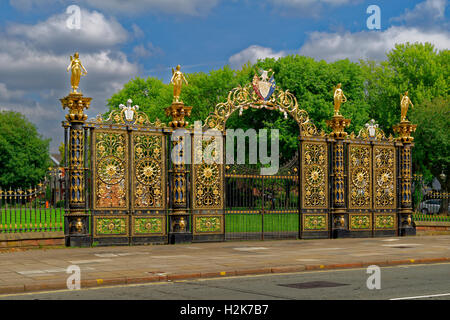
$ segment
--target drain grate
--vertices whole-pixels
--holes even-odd
[[[322,281],[312,281],[308,282],[290,284],[277,284],[280,286],[288,287],[292,288],[301,289],[325,288],[330,287],[336,287],[350,285],[348,284],[338,283],[334,282]]]

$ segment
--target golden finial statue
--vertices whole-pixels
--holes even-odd
[[[174,98],[173,102],[181,102],[179,99],[180,97],[183,80],[188,86],[188,83],[185,77],[181,71],[180,70],[180,65],[177,65],[176,70],[176,72],[172,67],[172,74],[171,83],[174,84]]]
[[[80,53],[76,52],[73,57],[71,55],[70,58],[71,62],[67,68],[67,72],[71,69],[71,86],[73,91],[71,92],[75,93],[79,93],[77,91],[78,89],[81,76],[86,75],[87,71],[82,64],[79,58],[79,54]]]
[[[348,100],[347,99],[344,94],[342,89],[341,88],[341,83],[339,83],[335,89],[334,92],[334,114],[335,116],[339,115],[339,111],[342,103],[344,103]]]
[[[413,109],[414,107],[409,97],[408,96],[408,92],[407,90],[403,96],[402,96],[400,104],[401,104],[401,122],[406,122],[408,121],[406,118],[407,112],[410,104]]]

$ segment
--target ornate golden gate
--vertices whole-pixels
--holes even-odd
[[[402,102],[402,120],[393,130],[399,134],[399,138],[387,137],[372,119],[357,135],[344,132],[350,121],[339,114],[340,104],[346,101],[339,84],[335,91],[335,114],[326,124],[333,130],[328,134],[317,129],[306,112],[300,108],[294,95],[275,86],[273,76],[269,79],[266,70],[259,78],[256,74],[251,84],[230,90],[227,101],[219,104],[206,120],[199,136],[183,117],[190,115],[191,108],[179,100],[181,73],[177,67],[173,102],[165,111],[173,120],[167,125],[157,121],[153,123],[129,101],[104,119],[100,116],[88,122],[83,110],[89,108],[91,98],[86,98],[75,90],[61,100],[63,107],[70,109],[63,124],[65,135],[66,203],[65,226],[66,244],[71,246],[90,245],[169,243],[200,241],[221,241],[230,239],[365,237],[415,234],[412,218],[411,183],[411,149],[413,145],[411,134],[417,128],[406,119],[405,107]],[[225,146],[223,142],[227,119],[236,111],[242,112],[249,108],[275,110],[295,120],[299,127],[297,155],[275,175],[265,176],[248,171],[249,167],[224,164],[225,161],[197,161],[194,157],[220,142],[219,150]],[[176,138],[175,129],[184,129],[183,135]],[[248,229],[246,223],[252,219],[257,222]],[[187,151],[191,151],[191,164],[186,161]],[[225,152],[216,152],[214,157],[225,157]],[[172,154],[179,155],[181,160],[172,160]],[[187,142],[192,138],[191,150]],[[240,201],[248,195],[248,202]]]
[[[87,122],[85,127],[89,128],[90,134],[91,169],[92,175],[90,203],[92,222],[92,242],[100,244],[134,244],[160,242],[167,243],[167,207],[168,203],[167,190],[167,145],[166,136],[161,123],[151,123],[146,114],[137,110],[129,104],[120,111],[112,111],[106,120],[100,118]]]

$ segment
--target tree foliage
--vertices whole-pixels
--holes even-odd
[[[434,176],[438,179],[444,190],[450,190],[450,179],[448,178],[444,181],[440,178],[440,174],[443,170],[448,177],[450,162],[450,100],[438,97],[430,101],[424,101],[421,105],[417,105],[412,111],[410,117],[412,122],[417,124],[415,136],[415,144],[412,155],[416,171],[423,173],[427,180]]]
[[[325,121],[333,116],[333,88],[340,82],[348,101],[341,106],[341,113],[347,118],[351,119],[351,124],[347,131],[356,133],[371,119],[375,119],[387,134],[393,133],[392,127],[400,121],[400,97],[407,89],[415,107],[408,116],[412,122],[418,124],[415,149],[413,153],[414,168],[429,177],[438,175],[443,165],[448,177],[448,119],[450,50],[437,51],[430,43],[396,44],[394,49],[387,53],[386,60],[379,62],[367,60],[354,63],[347,59],[329,63],[323,60],[317,61],[310,57],[291,55],[277,59],[269,58],[258,61],[255,65],[246,64],[239,70],[234,70],[227,66],[207,73],[202,72],[186,74],[189,85],[183,88],[181,98],[187,105],[194,107],[189,121],[204,120],[217,104],[226,101],[228,92],[236,86],[248,83],[259,69],[272,69],[275,73],[275,80],[280,88],[292,92],[297,98],[300,108],[305,109],[319,130],[330,131]],[[149,77],[145,80],[140,78],[133,79],[109,100],[110,109],[116,108],[130,98],[148,114],[151,120],[157,118],[168,122],[163,110],[172,102],[172,85],[163,83],[157,79]],[[227,128],[239,128],[246,129],[275,128],[280,130],[280,142],[281,162],[288,160],[297,148],[298,125],[291,119],[284,119],[281,114],[273,111],[248,109],[240,117],[237,112],[231,116],[227,123]]]
[[[36,184],[44,177],[50,164],[49,151],[49,143],[50,139],[43,139],[37,131],[35,126],[31,123],[20,113],[9,111],[0,111],[0,186],[4,189],[11,187],[15,188],[19,187],[23,188],[27,188]]]

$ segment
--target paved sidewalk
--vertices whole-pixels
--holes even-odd
[[[197,243],[182,245],[164,245],[120,247],[73,248],[51,249],[37,249],[19,252],[0,253],[0,294],[42,290],[65,289],[68,276],[65,269],[71,265],[78,265],[81,269],[81,287],[166,281],[194,278],[252,274],[293,272],[318,269],[360,267],[375,264],[380,266],[385,265],[419,263],[450,262],[450,236],[435,236],[351,239],[295,240],[225,242],[215,243]]]

